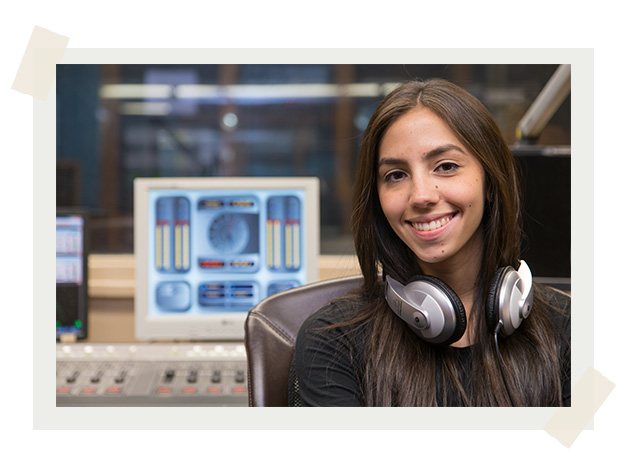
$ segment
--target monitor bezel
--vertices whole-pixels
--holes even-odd
[[[167,189],[182,190],[302,189],[305,197],[303,211],[308,220],[305,227],[307,244],[306,251],[306,274],[308,284],[319,280],[318,262],[320,246],[320,183],[317,177],[177,177],[172,178],[135,178],[134,183],[134,237],[135,283],[134,311],[135,315],[135,339],[142,341],[157,341],[162,340],[217,341],[244,340],[244,323],[248,312],[218,312],[203,316],[150,316],[148,299],[149,287],[148,269],[149,253],[148,235],[149,229],[149,191]]]

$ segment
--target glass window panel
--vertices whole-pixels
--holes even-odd
[[[551,65],[241,65],[57,65],[57,205],[62,206],[82,206],[90,209],[92,216],[92,252],[129,253],[133,251],[133,181],[134,177],[200,176],[318,176],[321,181],[322,254],[353,253],[349,224],[352,184],[358,151],[364,129],[375,107],[390,85],[411,79],[441,77],[454,81],[481,99],[496,118],[509,144],[515,144],[515,127],[557,67]],[[570,145],[570,102],[569,97],[554,116],[538,140],[538,145]]]

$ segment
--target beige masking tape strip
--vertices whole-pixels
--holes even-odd
[[[61,62],[70,38],[65,37],[43,28],[35,26],[13,84],[12,89],[42,100],[46,100],[53,85],[56,74],[56,64]]]
[[[572,390],[572,407],[564,408],[559,408],[544,428],[548,433],[556,438],[565,446],[570,447],[582,431],[589,423],[594,415],[616,385],[592,368],[589,368],[585,373],[581,379]]]

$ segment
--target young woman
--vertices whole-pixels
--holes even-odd
[[[352,223],[356,250],[365,283],[357,292],[328,304],[305,322],[297,338],[293,373],[299,392],[291,404],[309,406],[560,406],[570,404],[569,296],[536,283],[521,283],[533,307],[517,328],[503,332],[495,293],[503,287],[502,275],[523,268],[520,256],[520,194],[514,159],[491,115],[477,99],[455,85],[441,79],[424,82],[408,82],[391,93],[378,105],[367,127],[358,160]],[[398,317],[389,303],[389,282],[401,287],[416,281],[435,284],[448,292],[456,317],[453,336],[433,342]]]

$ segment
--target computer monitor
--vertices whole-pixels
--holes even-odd
[[[249,310],[266,297],[277,292],[316,281],[318,277],[319,234],[319,179],[307,177],[206,177],[202,178],[139,178],[134,180],[134,242],[136,281],[135,306],[135,335],[138,340],[242,340],[244,335],[244,322]]]
[[[56,218],[56,336],[58,341],[66,336],[72,339],[83,339],[87,337],[88,296],[88,243],[87,239],[88,225],[88,214],[86,210],[74,209],[57,209]]]

